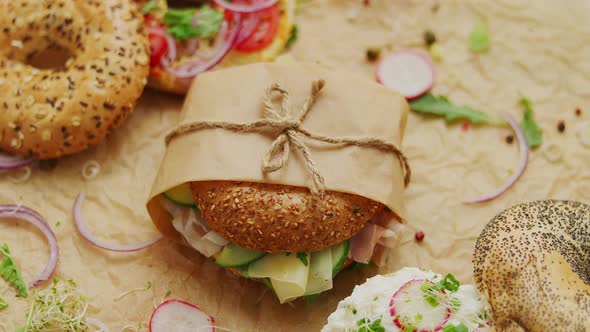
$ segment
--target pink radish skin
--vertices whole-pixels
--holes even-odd
[[[149,332],[197,332],[206,331],[215,332],[214,325],[215,321],[213,317],[208,315],[195,305],[184,301],[174,299],[163,302],[155,309],[150,318],[149,328]]]
[[[435,80],[435,75],[434,64],[427,56],[411,50],[407,50],[390,54],[383,58],[377,67],[376,74],[377,81],[383,85],[399,93],[409,101],[417,98],[425,94],[431,90]]]
[[[426,281],[422,279],[412,279],[401,286],[394,294],[390,302],[390,314],[393,319],[394,317],[394,323],[397,327],[403,331],[405,331],[406,327],[402,322],[395,307],[396,301],[401,295],[404,291],[410,287],[417,287],[421,292],[420,287],[423,283],[428,282],[432,284],[432,282]],[[412,332],[422,332],[441,331],[443,327],[448,321],[450,317],[451,313],[450,307],[446,306],[445,314],[441,321],[433,328],[428,329],[417,326],[417,328]],[[444,303],[440,303],[439,305],[444,305]]]

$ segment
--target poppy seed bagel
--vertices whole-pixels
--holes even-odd
[[[480,291],[488,296],[495,327],[499,331],[590,331],[590,206],[578,202],[547,200],[517,205],[506,210],[494,218],[484,229],[477,241],[473,258],[475,281]]]
[[[361,229],[377,212],[384,209],[384,205],[357,195],[328,191],[323,199],[319,199],[311,194],[308,188],[260,183],[224,181],[205,181],[191,183],[195,201],[209,227],[219,233],[230,241],[242,247],[268,252],[307,252],[320,250],[348,239]]]

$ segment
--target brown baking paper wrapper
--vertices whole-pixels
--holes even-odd
[[[402,97],[375,83],[344,72],[332,71],[316,64],[274,63],[250,65],[207,73],[197,78],[191,88],[184,104],[179,125],[203,121],[223,121],[239,123],[253,122],[263,117],[263,98],[266,91],[275,81],[288,91],[290,107],[298,110],[309,96],[312,80],[324,79],[327,84],[301,126],[312,132],[332,137],[352,136],[379,138],[400,147],[404,133],[408,112],[408,105]],[[174,138],[169,144],[153,186],[147,208],[157,227],[166,235],[179,238],[178,234],[167,220],[166,213],[161,206],[159,196],[164,192],[182,183],[196,181],[225,180],[259,182],[305,187],[309,185],[310,176],[299,153],[293,148],[288,163],[276,172],[265,174],[261,171],[262,160],[277,135],[276,131],[240,133],[222,129],[204,129]],[[404,215],[403,199],[404,175],[400,161],[396,155],[373,148],[328,144],[305,139],[321,173],[324,177],[327,190],[344,192],[363,196],[382,203],[400,216]]]

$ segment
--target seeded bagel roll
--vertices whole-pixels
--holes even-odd
[[[0,98],[0,149],[41,159],[50,159],[77,152],[97,143],[122,122],[132,111],[146,83],[149,70],[148,42],[141,14],[131,0],[72,1],[60,0],[12,0],[0,2]],[[40,69],[28,64],[32,58],[42,56],[44,51],[58,48],[66,50],[71,56],[62,69]]]
[[[323,200],[311,195],[308,188],[262,183],[222,181],[204,181],[202,182],[193,182],[191,186],[196,203],[209,227],[219,233],[229,241],[243,247],[268,252],[307,252],[320,250],[348,239],[356,233],[379,211],[384,210],[384,205],[360,196],[337,192],[327,192]]]

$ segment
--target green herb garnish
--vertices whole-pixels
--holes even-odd
[[[57,221],[55,226],[58,227],[61,225],[61,221]]]
[[[442,280],[435,284],[431,284],[430,282],[426,282],[421,285],[420,288],[424,293],[424,300],[432,306],[435,307],[439,305],[438,295],[444,290],[447,290],[451,292],[455,292],[459,289],[460,283],[452,274],[447,274]]]
[[[158,10],[159,8],[157,3],[156,0],[150,0],[149,2],[144,5],[141,9],[142,14],[146,14],[152,11]]]
[[[308,266],[309,265],[307,253],[299,252],[297,254],[297,258],[306,266]]]
[[[473,30],[469,36],[469,47],[471,51],[476,52],[483,52],[488,50],[490,46],[490,38],[488,30],[483,21],[479,20],[476,24]]]
[[[114,299],[114,301],[117,301],[130,294],[138,292],[146,291],[150,289],[151,289],[152,285],[151,281],[147,281],[146,285],[142,288],[133,289],[129,291],[123,293]]]
[[[461,323],[457,325],[448,325],[444,327],[443,327],[442,331],[445,332],[467,332],[469,331],[467,327],[462,323]]]
[[[295,24],[292,28],[290,34],[290,36],[285,45],[285,48],[288,49],[297,41],[298,37],[298,32],[299,30],[298,25]]]
[[[3,298],[0,295],[0,310],[1,310],[7,307],[8,305],[7,301]]]
[[[166,298],[170,296],[172,292],[171,290],[167,290],[167,291],[164,296],[164,298]]]
[[[451,297],[449,304],[450,302],[450,307],[452,312],[456,312],[460,307],[461,306],[461,302],[458,298],[454,297],[452,299]]]
[[[304,296],[304,298],[307,304],[312,304],[319,295],[319,293],[315,294],[312,294]]]
[[[5,256],[4,260],[0,264],[0,276],[13,286],[18,292],[17,297],[27,297],[28,293],[27,289],[21,274],[10,252],[8,245],[4,244],[0,249],[0,253]]]
[[[196,22],[196,26],[193,25],[193,21],[196,11],[195,9],[168,9],[164,16],[163,21],[168,27],[167,32],[175,38],[179,40],[184,40],[194,38],[210,38],[218,32],[223,20],[223,14],[219,11],[207,5],[203,5],[199,10],[199,14]]]
[[[381,325],[381,318],[376,319],[372,321],[367,318],[365,318],[358,320],[356,324],[358,327],[357,332],[385,332],[385,328]]]
[[[453,104],[444,96],[435,96],[429,93],[421,97],[410,102],[410,108],[416,112],[440,116],[444,116],[446,122],[448,123],[460,119],[467,120],[473,124],[485,124],[493,122],[489,115],[483,112],[467,106],[458,106]]]
[[[534,148],[539,147],[542,143],[542,131],[536,122],[534,118],[534,112],[532,108],[531,103],[529,99],[525,97],[521,97],[519,102],[524,108],[523,120],[521,124],[521,128],[523,129],[526,140],[529,147]]]

